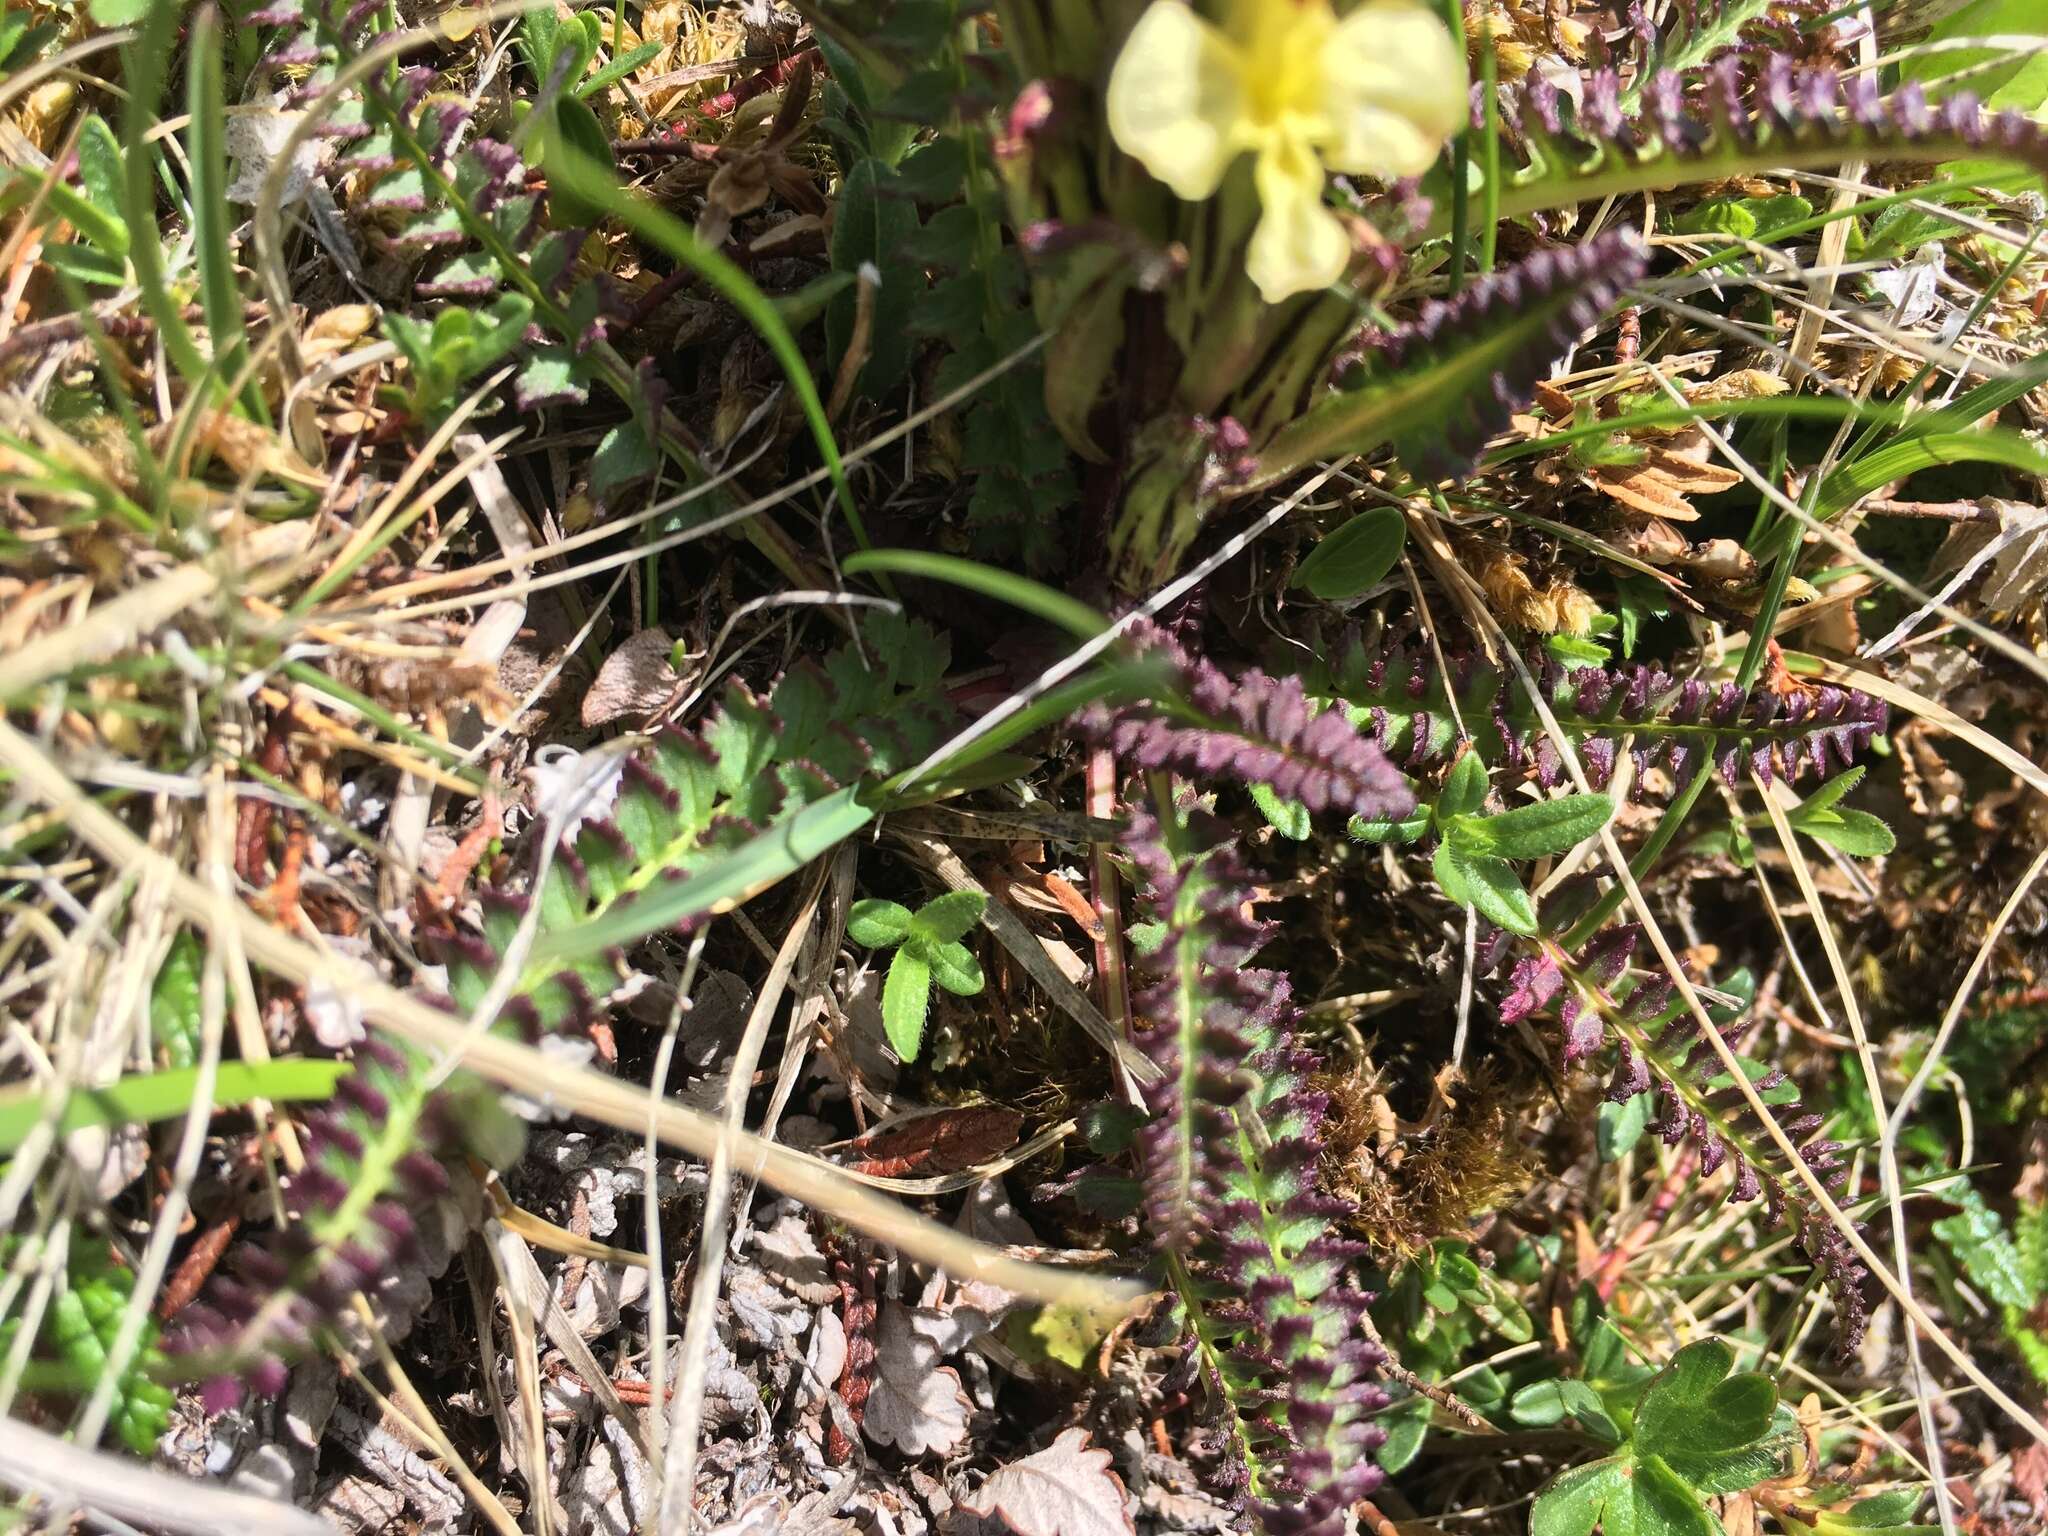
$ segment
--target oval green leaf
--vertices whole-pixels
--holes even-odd
[[[1379,507],[1360,513],[1322,540],[1298,568],[1290,585],[1307,589],[1315,597],[1330,601],[1346,600],[1364,593],[1384,579],[1400,559],[1405,545],[1405,520],[1398,508]]]

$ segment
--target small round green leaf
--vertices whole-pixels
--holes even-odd
[[[950,992],[960,996],[975,996],[983,989],[983,974],[977,960],[964,944],[955,941],[937,945],[920,951],[931,967],[933,978]]]
[[[913,916],[907,908],[892,901],[869,899],[856,902],[848,913],[847,934],[857,943],[870,948],[886,948],[901,942],[910,932]]]
[[[986,906],[986,897],[980,891],[964,890],[946,893],[923,905],[911,920],[911,932],[929,945],[937,946],[959,940],[979,920]]]
[[[1405,544],[1405,519],[1398,509],[1380,506],[1358,514],[1321,541],[1297,569],[1291,585],[1307,589],[1314,597],[1336,602],[1358,596],[1383,581],[1401,557]]]

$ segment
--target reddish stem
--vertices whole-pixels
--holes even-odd
[[[1688,1146],[1679,1156],[1672,1172],[1655,1195],[1644,1217],[1614,1248],[1604,1255],[1592,1278],[1598,1295],[1603,1302],[1611,1300],[1631,1259],[1657,1232],[1695,1177],[1698,1155],[1695,1148]]]
[[[698,119],[712,122],[729,116],[750,101],[785,84],[801,63],[814,69],[822,62],[817,48],[802,50],[773,64],[727,90],[711,96],[693,109]],[[689,154],[701,159],[710,159],[718,147],[695,142],[688,137],[692,124],[687,118],[673,125],[668,133],[613,142],[615,154]]]

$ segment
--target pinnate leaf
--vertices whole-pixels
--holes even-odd
[[[1965,1186],[1959,1195],[1949,1196],[1964,1207],[1959,1213],[1933,1222],[1933,1231],[1962,1264],[1972,1283],[1991,1300],[2005,1306],[2029,1308],[2040,1298],[2028,1275],[2022,1257],[1999,1215],[1975,1189]]]

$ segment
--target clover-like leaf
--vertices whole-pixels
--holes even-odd
[[[1631,1482],[1632,1518],[1624,1522],[1610,1518],[1605,1527],[1608,1536],[1722,1536],[1721,1524],[1703,1505],[1694,1487],[1660,1456],[1638,1456]]]
[[[1534,1428],[1550,1427],[1570,1418],[1590,1432],[1612,1443],[1621,1443],[1622,1431],[1608,1412],[1598,1392],[1586,1381],[1573,1378],[1553,1378],[1532,1383],[1516,1392],[1510,1402],[1509,1411],[1516,1423]]]
[[[1530,1515],[1530,1536],[1590,1536],[1596,1526],[1604,1526],[1608,1536],[1619,1536],[1618,1522],[1609,1516],[1610,1509],[1618,1510],[1631,1501],[1630,1467],[1625,1457],[1614,1457],[1572,1468],[1555,1479],[1536,1500]]]
[[[1776,1388],[1767,1377],[1750,1371],[1731,1375],[1735,1352],[1720,1340],[1705,1340],[1683,1348],[1649,1386],[1636,1412],[1632,1443],[1637,1456],[1660,1456],[1687,1484],[1702,1493],[1726,1493],[1752,1486],[1780,1469],[1779,1435],[1773,1431],[1779,1402]]]

